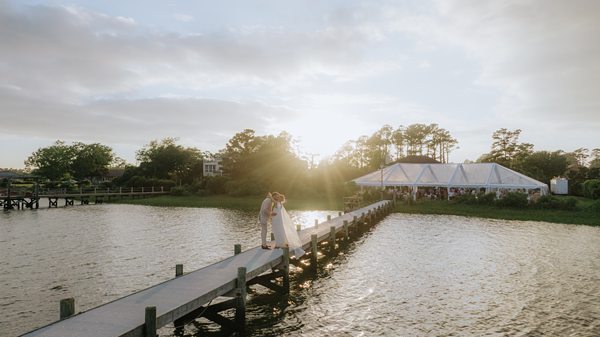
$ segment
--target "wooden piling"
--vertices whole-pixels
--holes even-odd
[[[316,270],[318,258],[317,239],[318,241],[317,234],[312,234],[311,237],[311,266],[315,268]]]
[[[275,241],[274,233],[271,232],[271,241]]]
[[[71,316],[75,313],[75,305],[74,298],[65,298],[67,299],[62,299],[60,302],[60,320],[62,320]]]
[[[330,229],[329,243],[330,245],[330,253],[333,254],[335,253],[335,240],[336,230],[335,226],[331,226]]]
[[[246,267],[239,267],[238,270],[237,280],[235,318],[235,324],[239,332],[240,331],[244,331],[245,327],[246,300],[246,286],[247,288],[246,279]]]
[[[176,264],[175,273],[175,277],[178,277],[183,275],[183,264]]]
[[[327,221],[330,221],[331,219],[331,215],[327,215]]]
[[[347,243],[349,240],[349,230],[348,221],[346,220],[343,221],[344,237],[344,241]]]
[[[156,307],[154,306],[150,306],[145,308],[145,325],[144,327],[145,337],[155,337],[157,336],[156,332],[157,324]]]
[[[338,213],[339,218],[340,217],[342,216],[342,212],[340,210]]]
[[[314,222],[315,229],[316,228],[318,227],[318,219],[315,219]]]
[[[303,230],[302,229],[300,224],[297,224],[296,226],[296,230],[299,231]]]
[[[290,256],[289,247],[284,247],[283,250],[283,265],[282,269],[283,273],[283,284],[285,294],[289,293],[290,286],[289,273]]]
[[[235,244],[234,247],[234,255],[237,255],[241,253],[242,251],[241,244]]]

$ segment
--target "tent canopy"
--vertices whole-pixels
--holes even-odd
[[[548,189],[548,185],[495,163],[449,164],[424,164],[396,163],[353,180],[358,186],[397,186],[420,187],[452,187],[498,189],[539,189],[545,194]]]

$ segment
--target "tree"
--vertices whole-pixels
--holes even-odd
[[[562,151],[556,151],[552,152],[544,151],[537,151],[524,158],[522,166],[523,173],[545,183],[549,184],[551,179],[554,177],[563,175],[567,168],[568,163],[567,158]]]
[[[110,147],[98,143],[86,144],[80,142],[76,142],[71,147],[74,154],[73,160],[71,164],[71,171],[76,179],[81,180],[88,178],[92,179],[101,177],[108,173],[108,168],[114,161],[116,157],[114,156],[113,151]]]
[[[41,177],[54,181],[64,179],[69,179],[71,176],[71,166],[75,157],[75,152],[72,146],[65,145],[65,141],[57,140],[54,144],[48,147],[39,149],[33,153],[25,162],[26,168],[33,169],[33,173]]]
[[[492,145],[491,152],[482,156],[481,161],[494,162],[518,171],[524,159],[533,152],[533,145],[529,143],[519,143],[519,137],[521,133],[521,129],[518,129],[511,131],[505,128],[501,128],[493,133],[492,137],[493,141]]]
[[[140,163],[139,167],[142,173],[147,177],[162,179],[171,179],[177,182],[189,184],[202,177],[202,169],[203,153],[199,150],[195,148],[186,148],[180,145],[176,144],[177,138],[166,138],[160,141],[153,140],[136,153],[136,158]]]

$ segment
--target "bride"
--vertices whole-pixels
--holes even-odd
[[[271,195],[274,201],[274,207],[273,211],[275,214],[272,220],[273,233],[275,238],[276,248],[289,247],[290,251],[290,256],[297,258],[301,257],[305,253],[302,248],[302,244],[289,215],[283,205],[286,200],[284,195],[277,192],[275,192]]]

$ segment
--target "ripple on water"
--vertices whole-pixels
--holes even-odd
[[[293,274],[293,287],[289,297],[274,294],[260,287],[252,288],[247,316],[249,334],[259,336],[342,336],[403,335],[415,336],[498,335],[559,335],[563,336],[600,335],[600,228],[532,222],[489,220],[448,216],[406,215],[397,214],[390,216],[352,243],[329,267],[320,269],[318,277]],[[162,208],[121,205],[103,205],[3,214],[0,228],[0,286],[0,331],[10,337],[55,320],[58,300],[65,297],[75,296],[78,310],[84,310],[171,278],[175,264],[183,262],[186,272],[230,256],[234,243],[241,243],[243,247],[255,246],[260,239],[255,213],[212,209]],[[214,334],[219,328],[202,319],[184,327],[187,335]],[[306,227],[336,212],[293,212],[292,216]],[[161,335],[174,336],[173,326],[161,329]]]

